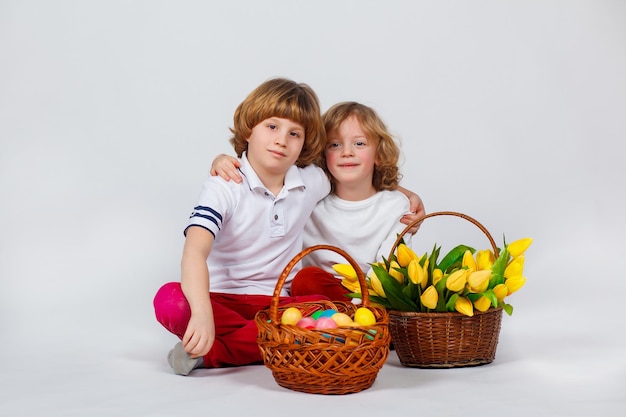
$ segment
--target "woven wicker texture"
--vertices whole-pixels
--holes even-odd
[[[447,313],[421,313],[390,311],[390,330],[396,353],[402,365],[409,367],[432,368],[446,368],[482,365],[494,361],[499,336],[502,314],[502,308],[491,309],[484,313],[476,312],[472,318],[455,312]]]
[[[472,317],[455,312],[444,313],[440,312],[425,313],[390,310],[389,315],[392,342],[401,364],[408,367],[431,368],[447,368],[482,365],[494,361],[501,326],[502,308],[492,308],[485,312],[475,311]],[[473,218],[461,213],[444,211],[430,213],[412,222],[401,233],[392,248],[389,257],[393,254],[402,237],[412,227],[428,218],[438,216],[454,216],[462,218],[476,225],[487,237],[497,258],[499,252],[494,240],[485,227]]]
[[[328,245],[317,245],[304,250],[299,254],[286,266],[278,280],[272,299],[270,307],[257,313],[255,319],[258,329],[257,341],[266,367],[270,369],[277,383],[282,387],[301,392],[319,394],[346,394],[358,392],[371,387],[388,356],[391,339],[389,331],[389,316],[385,309],[369,305],[369,297],[364,275],[357,263],[342,249]],[[293,267],[305,256],[316,250],[331,250],[343,256],[353,267],[357,273],[363,295],[361,306],[368,307],[376,316],[376,322],[373,326],[343,327],[322,330],[310,329],[303,329],[293,325],[284,325],[279,321],[283,311],[289,307],[298,307],[305,317],[319,310],[334,309],[354,317],[354,313],[358,307],[349,302],[336,302],[324,301],[288,304],[279,306],[279,296],[286,279]]]

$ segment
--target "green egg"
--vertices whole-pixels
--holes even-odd
[[[322,315],[323,311],[319,310],[320,311],[317,311],[311,314],[311,317],[316,320]]]

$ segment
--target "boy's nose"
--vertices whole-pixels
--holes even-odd
[[[275,144],[283,146],[286,142],[288,138],[288,134],[286,134],[278,133],[275,138]]]

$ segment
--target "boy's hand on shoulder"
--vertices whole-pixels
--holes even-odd
[[[238,159],[234,157],[223,154],[219,154],[213,161],[210,172],[210,176],[219,176],[227,181],[232,180],[237,183],[242,183],[242,178],[238,170],[241,165]]]
[[[422,201],[420,197],[415,193],[411,193],[408,197],[409,197],[411,214],[404,215],[401,219],[401,223],[408,225],[413,222],[425,215],[425,209]],[[408,233],[415,234],[419,229],[421,222],[409,228]]]

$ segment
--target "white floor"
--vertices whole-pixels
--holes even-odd
[[[38,341],[51,346],[36,355],[24,355],[17,346],[3,342],[0,388],[0,416],[177,416],[238,415],[283,416],[352,415],[371,416],[390,415],[397,411],[411,415],[452,416],[624,416],[626,412],[626,359],[623,334],[616,333],[610,318],[551,314],[518,311],[511,317],[505,315],[495,361],[491,364],[469,368],[427,370],[402,367],[393,351],[371,388],[355,394],[332,396],[299,393],[277,386],[268,368],[262,365],[237,368],[194,371],[189,377],[174,376],[165,360],[166,353],[175,340],[154,324],[146,323],[143,332],[112,330],[113,326],[101,326],[91,335],[86,333],[73,339]],[[54,333],[44,333],[44,339]]]

